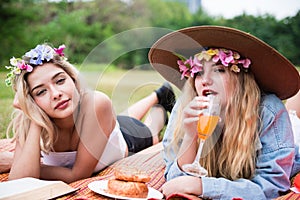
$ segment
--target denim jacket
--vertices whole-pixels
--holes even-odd
[[[261,126],[260,139],[257,145],[258,150],[257,155],[256,170],[255,175],[251,180],[243,178],[233,181],[224,178],[206,177],[202,177],[203,197],[205,198],[216,199],[226,199],[241,198],[245,200],[248,199],[255,199],[259,200],[277,198],[281,192],[285,192],[289,190],[290,186],[290,177],[292,170],[294,160],[295,148],[292,129],[288,113],[280,99],[271,94],[262,96],[260,107]],[[164,160],[166,164],[165,177],[168,180],[172,179],[178,176],[187,175],[178,166],[176,156],[174,149],[169,150],[170,155],[166,153],[166,148],[164,148]],[[164,147],[168,146],[172,140],[172,136],[174,125],[173,125],[176,114],[176,104],[170,116],[170,119],[164,136],[163,143]],[[183,141],[178,141],[180,145]]]

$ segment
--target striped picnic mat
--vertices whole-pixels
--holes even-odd
[[[88,184],[94,181],[112,179],[115,168],[133,168],[136,170],[145,171],[150,175],[151,179],[147,185],[156,189],[160,189],[165,181],[163,174],[165,167],[162,157],[162,147],[161,143],[136,154],[118,161],[110,166],[106,168],[99,173],[94,175],[93,177],[77,181],[70,184],[73,188],[80,188],[78,191],[70,195],[61,198],[59,199],[66,200],[82,200],[105,199],[112,199],[107,197],[103,196],[92,191],[88,188]],[[11,140],[7,139],[0,139],[0,151],[14,151],[14,143],[11,143]],[[277,200],[300,200],[300,194],[296,194],[291,191],[286,194],[276,199]],[[2,173],[0,176],[0,181],[7,181],[8,173]],[[291,179],[292,185],[294,179]]]
[[[138,153],[131,156],[118,161],[111,165],[92,177],[74,182],[69,185],[75,188],[80,188],[78,191],[70,195],[60,198],[61,199],[71,200],[98,199],[110,199],[92,191],[88,188],[88,184],[94,181],[101,180],[106,180],[113,177],[114,170],[117,168],[132,168],[135,170],[146,172],[151,178],[150,182],[147,182],[148,186],[159,189],[165,181],[163,174],[165,166],[161,155],[162,147],[161,143],[151,147]],[[15,144],[8,139],[0,139],[0,152],[5,151],[13,151]],[[0,176],[0,181],[7,181],[8,173],[2,173]]]
[[[165,181],[163,174],[165,166],[163,162],[162,156],[160,151],[150,153],[139,153],[126,158],[119,161],[108,167],[95,176],[94,177],[78,181],[70,184],[73,188],[81,188],[77,192],[61,199],[73,200],[77,199],[110,199],[103,196],[92,191],[88,188],[88,184],[94,181],[102,180],[106,180],[112,178],[113,178],[113,173],[116,168],[134,168],[134,170],[142,171],[147,173],[151,178],[147,185],[156,189],[159,189]]]

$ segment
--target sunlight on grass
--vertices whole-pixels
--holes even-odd
[[[159,87],[160,87],[164,80],[156,71],[150,70],[146,71],[136,70],[115,70],[113,71],[108,71],[103,73],[87,72],[82,72],[83,77],[86,83],[91,89],[95,89],[103,92],[108,95],[111,99],[113,103],[116,113],[119,113],[123,111],[135,102],[149,94]]]
[[[143,71],[139,70],[123,70],[112,68],[108,70],[102,71],[96,66],[89,66],[87,71],[83,70],[84,68],[79,69],[81,75],[86,84],[89,88],[98,90],[103,92],[108,95],[111,99],[117,114],[123,111],[135,102],[149,94],[159,87],[160,87],[164,80],[156,71],[150,70]],[[5,72],[0,72],[0,76],[1,80],[0,85],[1,92],[0,107],[0,137],[4,138],[6,133],[6,129],[11,119],[11,113],[13,110],[12,104],[13,100],[13,93],[10,87],[6,87],[4,81],[6,74]]]

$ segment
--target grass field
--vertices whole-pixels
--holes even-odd
[[[13,93],[10,87],[6,87],[5,83],[4,82],[6,75],[6,73],[2,72],[0,74],[0,97],[0,137],[3,138],[5,134],[7,126],[8,125],[11,118],[10,117],[11,113],[13,109],[12,105],[13,97]]]
[[[81,74],[85,84],[92,89],[100,90],[108,95],[112,100],[116,113],[120,113],[132,104],[142,98],[149,94],[163,83],[164,79],[155,71],[151,70],[137,70],[135,69],[126,71],[113,68],[112,67],[104,71],[105,67],[93,66],[83,67],[85,68],[79,68],[80,74]],[[5,86],[4,80],[7,72],[0,72],[0,138],[5,138],[6,129],[11,119],[11,113],[13,109],[12,105],[13,99],[13,93],[11,88]],[[179,91],[174,87],[173,88],[178,96]],[[300,67],[296,68],[300,71]]]
[[[165,80],[156,72],[152,70],[131,70],[127,71],[114,69],[115,70],[107,70],[104,72],[93,67],[88,69],[79,69],[81,75],[86,85],[92,89],[100,90],[108,95],[112,100],[116,113],[119,113],[138,100],[149,94],[161,85]],[[0,72],[0,86],[1,92],[0,97],[0,137],[3,138],[5,137],[6,129],[11,119],[11,113],[13,109],[12,105],[13,99],[13,93],[10,87],[6,87],[4,80],[7,72]]]

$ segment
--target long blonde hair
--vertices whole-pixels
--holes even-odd
[[[221,134],[216,136],[215,134],[207,140],[204,146],[204,151],[206,154],[200,161],[201,165],[205,167],[208,171],[208,176],[219,177],[223,177],[231,180],[235,180],[241,178],[252,178],[255,172],[256,154],[256,145],[259,135],[259,107],[261,92],[253,76],[250,72],[246,73],[242,72],[238,74],[230,72],[230,85],[234,88],[230,97],[228,97],[228,101],[224,113],[224,125]],[[195,88],[195,78],[189,78],[183,89],[179,104],[176,122],[176,126],[174,130],[174,137],[169,148],[172,148],[175,152],[179,150],[178,142],[183,138],[184,132],[182,121],[182,109],[197,95]],[[213,143],[214,137],[218,137]],[[215,144],[211,148],[209,144]]]
[[[12,114],[12,120],[9,125],[7,131],[8,136],[12,130],[15,139],[18,139],[21,145],[24,143],[28,134],[31,121],[33,121],[37,124],[42,127],[41,136],[41,140],[40,142],[42,151],[47,152],[53,149],[54,140],[57,133],[57,129],[55,125],[49,117],[35,102],[31,95],[29,90],[29,86],[27,80],[28,73],[34,73],[22,70],[21,74],[16,76],[13,82],[13,88],[16,93],[16,97],[18,101],[20,109],[16,109]],[[77,69],[67,61],[57,54],[54,53],[52,59],[47,63],[52,63],[61,68],[71,77],[74,82],[77,90],[81,96],[84,90],[81,87]],[[48,44],[44,44],[52,51],[54,51],[52,47]],[[28,62],[29,58],[23,57],[24,62]],[[33,66],[33,72],[35,67],[42,67],[40,66]]]

